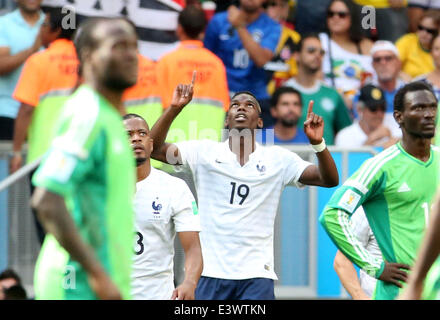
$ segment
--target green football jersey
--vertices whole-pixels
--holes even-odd
[[[358,207],[362,205],[372,230],[376,238],[385,261],[413,265],[420,244],[428,221],[430,208],[437,186],[436,174],[438,169],[439,148],[431,146],[430,159],[426,162],[421,161],[406,152],[399,142],[366,161],[332,196],[320,217],[320,221],[333,241],[342,252],[367,273],[377,278],[383,271],[384,265],[371,256],[354,235],[351,229],[349,221],[349,215],[353,214]],[[399,291],[397,286],[378,280],[374,297],[378,299],[393,299],[398,295]]]
[[[66,204],[83,239],[94,251],[97,257],[113,281],[119,288],[123,298],[130,299],[130,280],[133,249],[134,217],[132,202],[135,190],[135,163],[132,149],[130,147],[120,114],[107,100],[84,84],[65,104],[55,137],[50,148],[33,178],[34,184],[64,197]],[[51,235],[48,235],[42,247],[35,271],[35,290],[37,299],[93,299],[97,297],[89,286],[86,273],[78,262],[72,260]]]

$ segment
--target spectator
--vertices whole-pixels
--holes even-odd
[[[327,13],[327,8],[331,1],[332,0],[296,0],[295,19],[295,30],[300,34],[318,33],[326,31],[326,25],[325,21]]]
[[[432,72],[420,76],[414,79],[414,81],[420,80],[426,82],[431,85],[435,94],[438,100],[440,97],[440,36],[438,34],[432,44],[431,54],[435,68]]]
[[[402,62],[402,70],[409,79],[425,74],[434,70],[434,64],[430,53],[433,40],[437,35],[440,25],[440,19],[438,14],[433,11],[426,11],[422,17],[418,25],[418,29],[416,33],[410,33],[403,36],[397,40],[396,45],[399,52],[400,59]]]
[[[40,9],[41,0],[34,1],[26,0],[16,0],[18,8],[10,13],[0,17],[0,140],[12,140],[14,128],[14,119],[16,118],[19,107],[19,103],[12,98],[12,94],[21,72],[22,66],[25,60],[40,49],[41,45],[41,37],[39,33],[40,27],[44,19],[44,15]]]
[[[384,123],[384,118],[386,107],[386,103],[383,91],[379,88],[370,84],[361,88],[359,98],[356,105],[359,117],[353,124],[341,130],[337,135],[335,140],[335,144],[342,147],[353,148],[364,146],[366,145],[386,148],[397,142],[398,138],[392,138],[391,131]]]
[[[346,0],[333,0],[330,4],[327,11],[327,23],[328,33],[320,33],[320,37],[322,45],[326,53],[324,57],[323,68],[324,78],[327,84],[336,89],[342,96],[348,108],[352,110],[352,99],[357,90],[362,86],[366,79],[373,74],[373,70],[371,66],[371,58],[369,55],[372,45],[372,41],[362,36],[358,14],[350,1]]]
[[[273,122],[269,109],[269,95],[267,89],[269,79],[263,66],[272,59],[281,34],[281,26],[270,18],[262,10],[262,6],[265,0],[240,0],[240,7],[233,6],[229,7],[228,11],[216,14],[209,23],[207,28],[204,42],[206,47],[217,55],[225,64],[230,95],[240,91],[250,91],[256,96],[263,110],[262,118],[265,126],[270,126]]]
[[[380,40],[387,40],[393,42],[406,33],[408,29],[407,0],[354,0],[358,12],[362,14],[364,18],[368,21],[367,14],[371,13],[368,10],[363,12],[362,11],[365,6],[369,6],[374,8],[375,28],[363,27],[364,33],[368,37]]]
[[[273,142],[276,144],[308,144],[308,139],[303,130],[298,127],[298,123],[301,116],[303,108],[301,98],[301,93],[297,90],[291,87],[281,87],[276,89],[271,99],[271,113],[276,122],[274,126],[267,129],[261,143],[271,143],[267,134],[269,130],[273,130]]]
[[[399,77],[401,69],[401,63],[399,57],[398,51],[394,44],[389,41],[379,40],[373,46],[371,50],[372,61],[372,65],[375,72],[375,76],[371,84],[373,84],[381,89],[385,95],[386,107],[384,123],[388,128],[390,128],[394,137],[401,137],[401,131],[394,118],[393,114],[394,108],[393,104],[395,93],[406,83]],[[359,94],[358,92],[353,101],[355,106],[359,95]],[[353,109],[356,118],[357,118],[356,109]]]
[[[74,45],[71,39],[75,28],[63,28],[62,23],[68,12],[62,13],[62,8],[54,8],[47,12],[41,31],[42,44],[48,49],[33,55],[26,61],[15,90],[13,96],[21,105],[15,122],[13,144],[13,155],[10,166],[11,173],[17,170],[22,166],[22,147],[27,136],[28,146],[27,162],[31,163],[44,154],[49,148],[54,132],[55,125],[59,117],[64,102],[70,94],[77,82],[77,74],[78,64]],[[36,219],[38,239],[42,244],[44,237],[44,231]],[[34,187],[31,183],[31,194]]]
[[[20,285],[21,287],[21,280],[17,273],[14,270],[10,269],[6,269],[0,273],[0,300],[4,300],[6,298],[5,295],[5,290],[14,286]]]
[[[417,32],[417,28],[421,17],[422,17],[426,10],[440,10],[440,2],[435,0],[408,0],[408,10],[409,28],[409,32],[413,33]]]
[[[303,36],[299,44],[299,50],[295,55],[298,65],[298,75],[288,80],[284,85],[296,88],[301,94],[302,104],[307,106],[312,99],[315,103],[314,106],[315,113],[323,117],[324,121],[324,137],[328,145],[334,144],[334,136],[338,131],[351,124],[351,118],[343,100],[336,90],[329,87],[321,82],[319,76],[322,66],[322,61],[324,54],[319,37],[318,35],[311,34]],[[303,107],[302,115],[299,121],[299,128],[303,129],[303,124],[307,116],[307,110]]]
[[[294,58],[294,53],[297,49],[297,45],[300,40],[300,36],[287,21],[289,10],[289,0],[274,0],[269,2],[267,8],[267,14],[274,20],[281,24],[282,30],[280,38],[276,49],[274,58],[263,67],[272,74],[272,79],[267,87],[270,94],[273,94],[274,90],[279,87],[284,82],[291,77],[297,75],[297,69],[296,62]]]
[[[176,50],[164,56],[158,61],[157,72],[161,95],[164,108],[169,108],[175,87],[182,82],[190,82],[194,70],[197,70],[197,80],[193,100],[176,119],[171,127],[172,131],[168,137],[170,142],[176,142],[184,140],[208,138],[217,141],[221,141],[221,130],[224,125],[225,114],[229,104],[229,97],[225,66],[219,58],[203,46],[201,39],[206,25],[204,11],[193,6],[189,6],[179,13],[177,35],[181,42]]]

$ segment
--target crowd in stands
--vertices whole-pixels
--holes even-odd
[[[176,25],[174,36],[179,42],[157,58],[147,56],[140,46],[138,84],[125,92],[124,101],[128,111],[143,115],[151,126],[168,105],[173,89],[178,82],[185,83],[191,80],[192,70],[197,70],[197,81],[193,102],[176,120],[168,137],[171,142],[204,138],[220,140],[230,97],[236,92],[243,90],[249,91],[257,97],[262,109],[263,128],[275,129],[274,140],[278,143],[306,143],[302,129],[308,104],[313,99],[315,112],[324,118],[326,144],[347,145],[336,137],[340,131],[354,124],[367,136],[362,145],[383,145],[382,140],[370,136],[376,129],[366,129],[365,120],[367,113],[379,114],[381,134],[395,142],[400,133],[392,115],[394,95],[403,84],[417,80],[426,81],[440,96],[440,7],[435,0],[267,0],[208,1],[204,0],[170,1],[157,0],[157,8],[161,10],[167,5],[178,14],[168,16],[162,23],[166,25]],[[60,21],[67,16],[54,10],[55,1],[36,1],[18,0],[13,11],[11,1],[1,1],[0,34],[0,140],[13,141],[14,153],[11,171],[17,170],[21,165],[22,146],[27,139],[29,146],[28,162],[38,157],[46,150],[60,104],[79,83],[70,32],[64,31]],[[277,104],[287,96],[293,97],[293,101],[285,102],[285,108]],[[124,9],[121,13],[131,19],[129,11]],[[102,6],[98,0],[94,8]],[[263,142],[271,142],[263,136]]]

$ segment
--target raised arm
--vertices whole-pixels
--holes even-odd
[[[188,85],[180,84],[175,88],[171,102],[171,104],[163,113],[153,126],[150,132],[150,136],[153,140],[153,151],[151,155],[152,158],[169,164],[180,164],[182,163],[179,151],[176,145],[166,143],[165,140],[171,125],[174,120],[183,109],[192,99],[194,91],[194,87],[196,76],[196,72],[194,70],[191,83]]]
[[[73,260],[78,261],[86,271],[88,275],[89,284],[96,294],[99,299],[122,299],[117,287],[113,283],[96,257],[93,251],[82,239],[71,216],[67,210],[64,199],[60,195],[50,192],[43,188],[38,187],[35,191],[31,201],[32,206],[37,212],[38,218],[47,232],[53,234],[56,239],[63,248],[69,253]]]
[[[327,187],[333,187],[339,184],[339,175],[334,161],[325,144],[325,140],[323,138],[324,122],[321,116],[313,113],[313,106],[314,102],[310,100],[308,108],[307,118],[304,124],[304,131],[313,147],[316,153],[318,160],[318,166],[314,165],[311,165],[305,169],[299,180],[302,183],[308,185],[313,185]]]
[[[195,300],[195,290],[203,269],[203,263],[201,251],[201,247],[199,237],[199,232],[191,231],[179,232],[178,236],[185,254],[185,261],[184,265],[185,271],[185,276],[183,282],[175,289],[171,298],[172,300],[176,299],[181,300]]]

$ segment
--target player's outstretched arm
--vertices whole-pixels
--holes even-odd
[[[415,261],[415,265],[409,276],[408,284],[403,293],[398,299],[409,300],[420,299],[422,294],[424,280],[430,268],[440,253],[440,194],[438,191],[431,216],[431,220],[422,243],[417,257]]]
[[[63,198],[55,193],[50,192],[43,188],[38,187],[35,191],[30,203],[37,212],[38,218],[47,232],[53,234],[56,239],[65,250],[69,253],[73,260],[78,261],[87,272],[89,283],[99,299],[108,299],[112,300],[121,299],[120,291],[111,280],[95,256],[93,251],[81,238],[72,218],[67,209]]]
[[[351,262],[342,252],[338,250],[335,256],[334,263],[334,268],[341,282],[344,287],[354,300],[370,300],[370,297],[362,290],[360,282],[356,270]]]
[[[150,136],[153,140],[153,151],[151,155],[152,158],[170,164],[180,164],[182,163],[178,148],[174,145],[165,142],[165,140],[171,125],[174,120],[183,109],[192,99],[196,75],[196,71],[194,71],[191,83],[189,85],[179,84],[174,91],[170,107],[167,108],[153,126],[150,132]]]
[[[304,131],[315,150],[318,160],[318,166],[312,165],[306,168],[298,181],[307,185],[313,185],[327,187],[333,187],[339,184],[339,177],[336,165],[332,157],[325,144],[325,140],[323,138],[324,122],[321,116],[313,113],[313,106],[314,102],[311,100],[308,107],[307,118],[304,124]]]
[[[195,290],[203,269],[203,262],[199,237],[199,232],[189,231],[187,232],[179,232],[178,235],[185,254],[185,276],[183,281],[173,292],[171,299],[174,300],[195,300]]]
[[[353,263],[373,277],[379,278],[383,271],[385,264],[379,261],[366,250],[355,234],[349,222],[349,214],[342,209],[326,206],[319,219],[321,224],[333,242],[342,253]],[[338,198],[339,188],[332,197],[331,202],[334,197]]]

